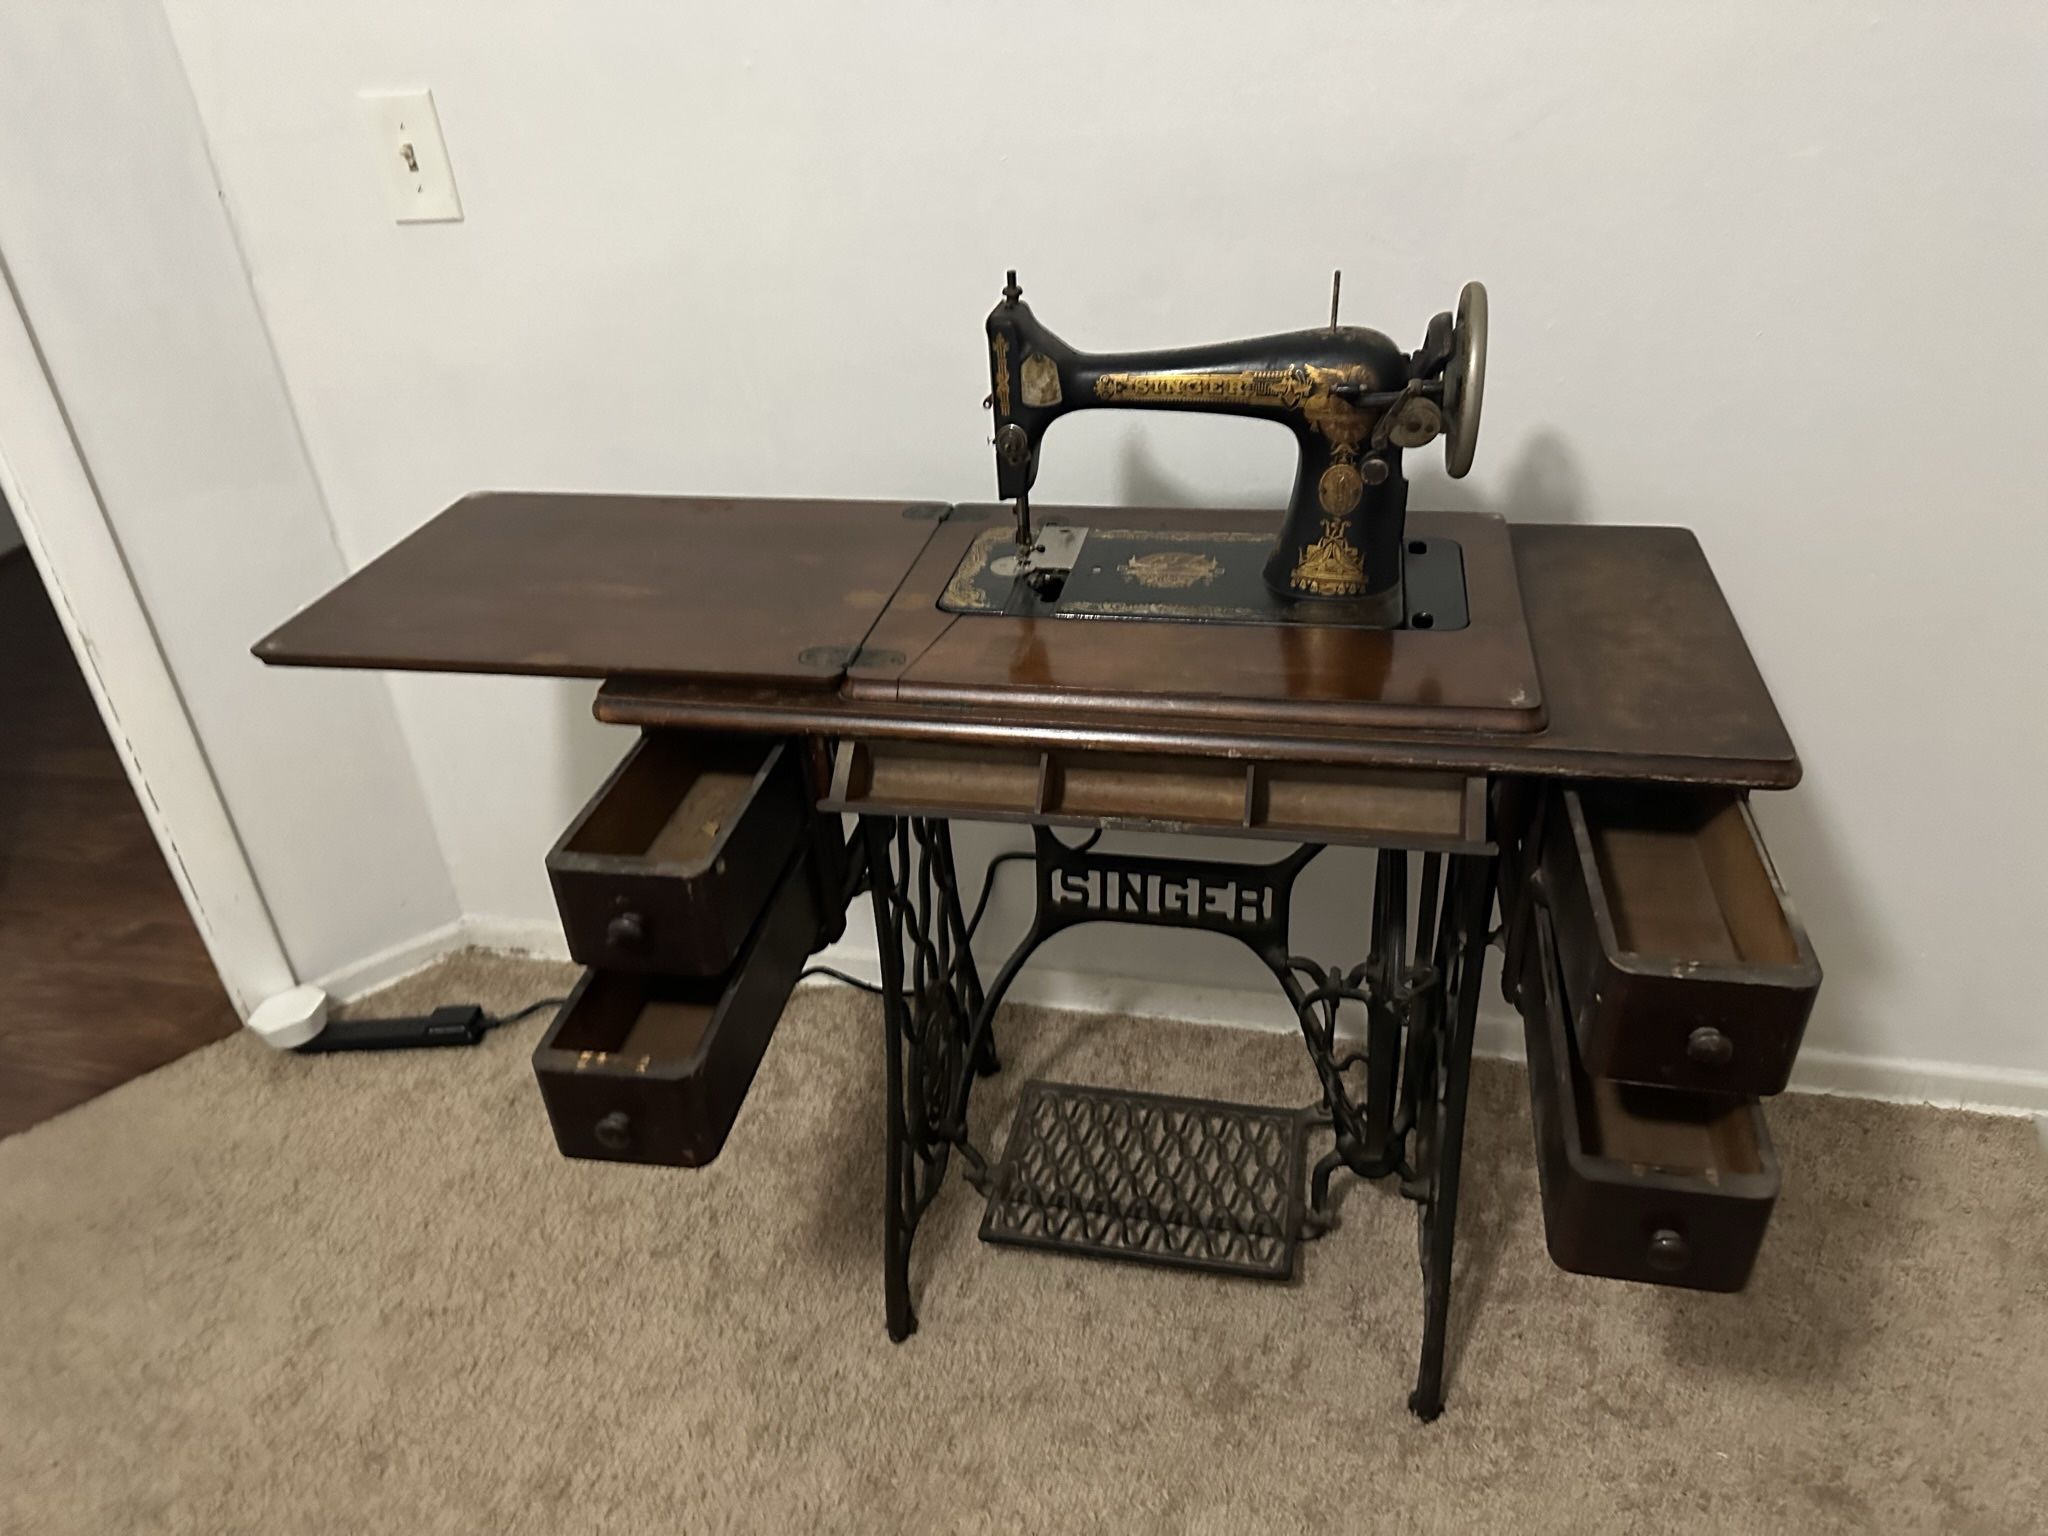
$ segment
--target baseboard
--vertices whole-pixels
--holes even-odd
[[[1965,1109],[1994,1114],[2048,1115],[2048,1074],[1905,1058],[1872,1057],[1810,1047],[1800,1053],[1790,1090]],[[1261,991],[1184,985],[1043,967],[1024,970],[1009,994],[1014,1002],[1066,1011],[1122,1014],[1284,1033],[1298,1028],[1278,989]],[[555,921],[488,916],[466,917],[340,969],[314,983],[343,1002],[408,976],[450,953],[471,947],[556,961],[569,959],[562,930]],[[1486,1058],[1523,1059],[1520,1018],[1490,988],[1477,1023],[1475,1051]],[[880,982],[876,955],[856,944],[841,944],[819,959],[868,982]]]
[[[1810,1048],[1801,1052],[1789,1091],[1928,1105],[2002,1115],[2048,1115],[2048,1074],[1899,1058],[1868,1057]],[[1179,985],[1048,969],[1024,970],[1009,995],[1016,1002],[1067,1011],[1104,1012],[1292,1034],[1298,1026],[1280,993]],[[1490,988],[1474,1031],[1476,1055],[1518,1061],[1524,1059],[1522,1019]],[[866,981],[880,981],[875,955],[849,946],[831,953],[828,963]]]
[[[561,927],[552,921],[468,915],[335,970],[313,982],[338,1002],[347,1002],[399,981],[462,949],[475,948],[539,959],[566,961],[569,957]]]
[[[464,919],[457,919],[373,954],[351,962],[311,982],[337,1002],[348,1001],[408,976],[463,946]]]
[[[554,919],[529,919],[472,915],[463,922],[463,946],[565,963],[570,957],[566,937],[559,922]]]
[[[1253,990],[1191,986],[1044,968],[1023,971],[1012,988],[1009,1001],[1066,1011],[1112,1013],[1293,1035],[1299,1027],[1279,990]],[[1495,998],[1492,1007],[1483,1006],[1474,1037],[1476,1054],[1518,1060],[1522,1057],[1520,1017]],[[826,962],[865,981],[879,982],[879,967],[873,954],[851,949],[831,952]],[[820,977],[810,984],[829,985],[829,980]]]
[[[1903,1058],[1869,1057],[1818,1048],[1802,1049],[1793,1073],[1790,1090],[1962,1109],[2001,1115],[2048,1115],[2048,1073]]]

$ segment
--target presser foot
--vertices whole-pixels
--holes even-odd
[[[1041,603],[1057,602],[1075,565],[1090,530],[1063,524],[1046,524],[1032,534],[1026,524],[1021,526],[1013,552],[999,555],[989,561],[988,569],[992,575],[1023,584]]]

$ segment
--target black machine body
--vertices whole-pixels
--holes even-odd
[[[1038,321],[1022,297],[1013,274],[987,324],[999,497],[1017,503],[1019,551],[1033,546],[1029,507],[1045,431],[1062,414],[1092,408],[1217,412],[1279,422],[1295,434],[1300,458],[1286,514],[1264,569],[1265,584],[1279,599],[1314,606],[1347,623],[1398,626],[1404,618],[1403,572],[1407,488],[1401,454],[1444,435],[1451,475],[1470,470],[1483,388],[1487,296],[1481,284],[1466,284],[1456,315],[1438,314],[1412,355],[1377,330],[1336,324],[1335,298],[1329,327],[1190,347],[1090,354],[1071,346]]]

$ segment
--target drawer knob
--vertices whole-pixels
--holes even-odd
[[[1683,1270],[1690,1264],[1690,1245],[1682,1234],[1667,1228],[1655,1231],[1650,1238],[1647,1260],[1651,1268],[1667,1273],[1675,1273]]]
[[[1705,1066],[1725,1066],[1734,1058],[1734,1043],[1719,1029],[1709,1026],[1701,1026],[1690,1033],[1687,1043],[1687,1056],[1694,1063]]]
[[[628,1114],[623,1111],[613,1111],[603,1116],[595,1125],[594,1134],[599,1144],[608,1150],[622,1153],[629,1150],[631,1142],[631,1123]]]
[[[642,954],[648,946],[648,931],[645,919],[637,912],[625,911],[617,914],[610,921],[606,930],[607,947],[615,953],[632,956]]]

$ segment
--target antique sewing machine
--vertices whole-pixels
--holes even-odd
[[[1329,327],[1193,347],[1113,353],[1079,352],[1036,319],[1012,273],[987,323],[998,494],[1015,506],[1015,541],[978,552],[990,577],[960,611],[1043,612],[1060,617],[1140,616],[1114,605],[1117,585],[1175,592],[1173,615],[1398,627],[1407,622],[1407,487],[1401,455],[1444,435],[1448,474],[1462,478],[1473,462],[1482,405],[1487,331],[1487,292],[1476,282],[1464,286],[1456,314],[1438,313],[1412,356],[1378,331],[1337,324],[1342,274],[1334,277]],[[1266,601],[1246,581],[1245,541],[1118,540],[1111,581],[1089,584],[1065,607],[1059,605],[1091,533],[1067,524],[1035,529],[1029,508],[1046,430],[1068,412],[1100,408],[1223,413],[1282,423],[1296,438],[1300,460],[1286,514],[1258,570]],[[1445,605],[1434,600],[1413,610],[1436,615]],[[1156,600],[1141,615],[1169,616]],[[1003,581],[1013,589],[993,601]]]
[[[985,1200],[985,1241],[1282,1281],[1337,1218],[1332,1176],[1386,1181],[1416,1209],[1425,1308],[1412,1411],[1441,1412],[1467,1083],[1496,908],[1506,994],[1523,1015],[1545,1232],[1556,1263],[1584,1274],[1717,1291],[1746,1284],[1779,1184],[1759,1101],[1785,1087],[1820,974],[1748,810],[1748,792],[1795,785],[1800,763],[1698,542],[1683,528],[1518,524],[1493,514],[1409,508],[1402,455],[1443,436],[1451,476],[1472,466],[1486,364],[1486,291],[1473,282],[1411,354],[1371,329],[1329,328],[1172,351],[1083,354],[1036,322],[1013,276],[986,327],[1000,505],[502,493],[466,497],[257,646],[265,662],[602,678],[595,714],[641,734],[547,858],[570,953],[590,969],[533,1054],[558,1147],[572,1157],[695,1168],[718,1157],[808,955],[842,933],[850,901],[870,900],[881,994],[883,1320],[896,1341],[916,1331],[909,1257],[923,1214],[956,1168]],[[974,1112],[976,1082],[998,1068],[996,1010],[1037,946],[1078,923],[1195,929],[1249,948],[1298,1017],[1316,1096],[1306,1105],[1239,1105],[1061,1082],[1025,1083],[1002,1146]],[[1045,432],[1064,413],[1096,407],[1231,412],[1288,426],[1301,456],[1287,510],[1031,507]],[[985,983],[950,841],[955,819],[1028,826],[1036,878],[1030,925]],[[1289,919],[1297,874],[1333,844],[1372,850],[1371,881],[1344,910],[1363,956],[1328,965],[1298,952]],[[1100,832],[1201,833],[1280,856],[1210,859],[1095,844]]]

